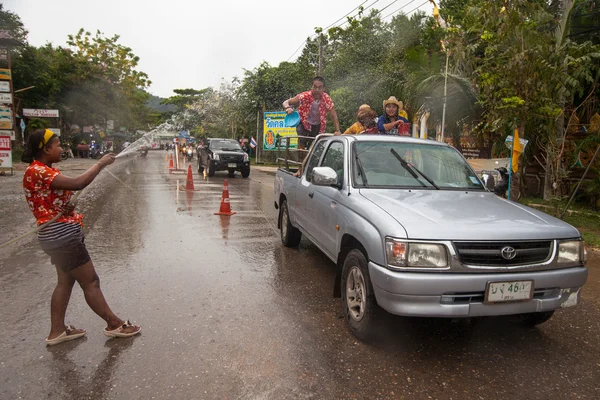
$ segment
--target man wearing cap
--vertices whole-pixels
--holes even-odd
[[[407,114],[403,109],[403,103],[397,100],[395,96],[391,96],[383,102],[384,114],[378,118],[378,128],[380,133],[392,135],[409,136],[410,129],[409,125],[401,125],[409,122]]]
[[[292,106],[298,106],[298,112],[300,115],[300,123],[296,128],[299,136],[307,136],[314,137],[321,133],[325,132],[327,120],[327,112],[331,114],[334,124],[335,130],[335,134],[339,135],[341,133],[338,118],[332,101],[329,95],[324,92],[325,88],[325,80],[321,77],[315,77],[310,91],[303,92],[294,97],[283,102],[283,106],[287,114],[291,114],[294,111]],[[311,140],[305,139],[298,139],[299,149],[303,149],[310,146]]]

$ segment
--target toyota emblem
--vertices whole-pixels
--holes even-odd
[[[507,246],[501,249],[501,254],[503,258],[507,260],[511,260],[515,258],[517,253],[515,249],[514,248],[510,246]]]

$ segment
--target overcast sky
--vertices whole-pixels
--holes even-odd
[[[153,83],[148,91],[162,97],[170,96],[174,88],[190,88],[201,89],[209,86],[218,87],[223,79],[230,81],[234,76],[243,77],[243,69],[254,69],[264,60],[275,66],[289,59],[306,38],[314,33],[314,27],[327,27],[361,4],[365,0],[309,0],[293,1],[271,0],[246,1],[238,0],[101,0],[0,0],[6,9],[18,14],[29,32],[29,43],[38,46],[50,42],[56,45],[65,45],[68,34],[74,34],[82,27],[91,32],[99,30],[108,36],[119,34],[121,44],[131,47],[140,60],[139,69],[147,73]],[[408,13],[423,4],[426,0],[369,0],[364,3],[365,8],[371,5],[379,10],[389,5],[380,15],[384,17],[397,11]],[[430,14],[431,6],[426,4],[419,8]],[[300,55],[299,50],[292,59]]]

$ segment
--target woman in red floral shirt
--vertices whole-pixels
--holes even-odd
[[[81,190],[88,186],[104,167],[113,163],[115,158],[114,154],[107,154],[83,174],[75,178],[66,177],[53,167],[53,163],[59,162],[62,150],[58,136],[49,130],[38,130],[29,135],[27,147],[21,160],[30,164],[24,175],[23,184],[26,200],[36,219],[39,227],[38,238],[41,247],[50,257],[56,268],[58,280],[51,299],[51,329],[46,341],[48,346],[85,336],[86,330],[64,325],[65,314],[75,281],[79,283],[84,292],[85,298],[91,309],[107,322],[107,326],[103,332],[108,337],[129,337],[141,332],[141,327],[122,320],[112,312],[105,299],[99,285],[99,280],[84,243],[82,215],[74,212],[74,207],[69,204],[73,190]]]

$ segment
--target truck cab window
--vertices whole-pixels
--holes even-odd
[[[338,182],[343,182],[344,170],[344,147],[342,142],[336,141],[331,143],[324,156],[321,166],[328,167],[332,168],[337,173],[338,177]]]
[[[325,141],[320,141],[316,146],[307,164],[306,169],[306,180],[310,182],[312,181],[312,171],[318,164],[322,154],[324,150]]]

